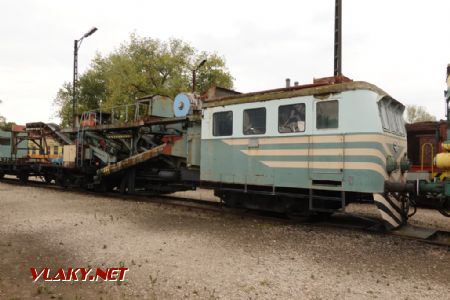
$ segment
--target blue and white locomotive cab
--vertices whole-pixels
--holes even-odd
[[[246,94],[212,100],[203,104],[203,115],[201,140],[201,181],[216,184],[216,193],[227,202],[239,203],[245,206],[289,211],[293,208],[306,211],[331,212],[345,209],[346,204],[363,200],[374,201],[387,227],[395,228],[406,222],[408,202],[405,172],[408,168],[406,135],[403,118],[404,106],[374,85],[364,82],[347,82],[336,84],[321,84],[295,87],[270,91]],[[276,196],[263,205],[265,196]]]

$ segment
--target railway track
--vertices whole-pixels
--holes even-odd
[[[220,202],[202,200],[165,195],[152,196],[148,194],[141,193],[129,194],[121,194],[117,192],[112,192],[102,193],[81,189],[65,188],[52,184],[37,180],[31,180],[26,184],[29,186],[60,191],[100,197],[109,197],[124,200],[128,200],[143,201],[176,207],[192,209],[213,212],[223,214],[230,214],[248,217],[255,217],[285,224],[307,224],[312,227],[333,228],[338,228],[350,230],[355,230],[363,233],[387,235],[396,237],[439,246],[446,247],[450,250],[450,231],[437,230],[432,228],[422,227],[409,224],[395,231],[385,231],[379,219],[346,213],[336,213],[325,219],[296,216],[287,216],[284,214],[278,214],[246,209],[232,208],[227,207]],[[0,182],[3,183],[17,185],[24,185],[18,179],[8,178],[2,178]]]

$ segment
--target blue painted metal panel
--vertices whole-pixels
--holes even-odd
[[[6,131],[0,130],[0,159],[10,159],[12,158],[11,153],[12,137],[12,133],[8,131]],[[16,158],[22,158],[27,156],[27,150],[18,150],[17,153]],[[17,145],[18,148],[27,148],[27,141],[23,141]]]

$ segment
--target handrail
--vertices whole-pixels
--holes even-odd
[[[105,120],[105,114],[110,114],[110,121],[104,124],[113,124],[121,120],[125,122],[132,120],[136,121],[143,117],[144,114],[148,113],[151,109],[152,101],[154,99],[144,99],[131,104],[126,104],[114,106],[106,107],[108,108],[101,107],[97,109],[93,110],[84,111],[83,114],[88,118],[83,121],[91,121],[90,116],[93,115],[92,121],[96,124],[104,125],[103,123]],[[141,108],[142,104],[150,107],[146,110]],[[87,125],[79,124],[81,128]]]

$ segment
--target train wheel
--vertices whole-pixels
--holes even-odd
[[[58,177],[55,179],[55,183],[59,186],[65,188],[69,187],[68,186],[68,185],[65,179],[60,177]]]
[[[19,179],[21,183],[25,184],[27,183],[29,178],[28,174],[24,173],[22,173],[18,175],[18,179]]]
[[[100,184],[95,184],[94,187],[94,191],[97,192],[101,192],[99,193],[105,192],[109,192],[113,191],[114,187],[114,185],[112,183],[101,180]]]
[[[314,212],[309,216],[309,220],[315,222],[319,222],[328,220],[333,214],[333,212]]]
[[[228,207],[236,208],[237,207],[241,207],[242,205],[242,198],[247,197],[244,195],[240,195],[239,193],[227,192],[218,192],[214,194],[219,197],[224,204]]]
[[[48,184],[50,184],[51,183],[53,179],[52,176],[48,175],[45,175],[44,177],[44,181]]]

